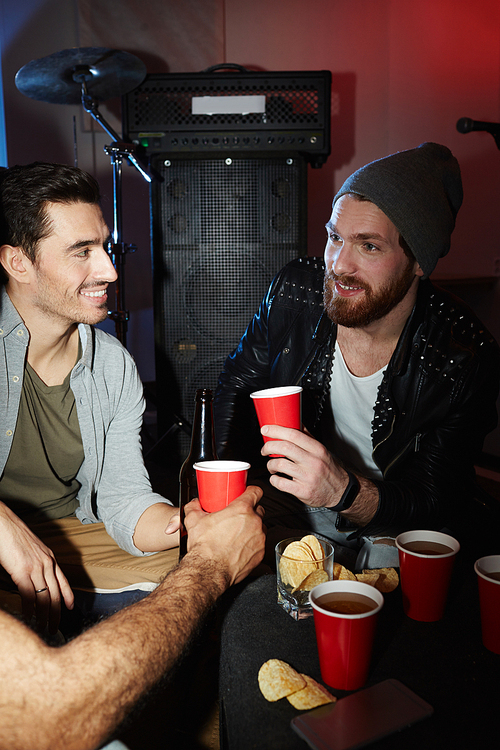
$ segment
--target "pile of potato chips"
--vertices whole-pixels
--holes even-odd
[[[274,702],[286,697],[289,702],[298,710],[310,710],[318,706],[329,703],[333,703],[337,700],[319,683],[309,676],[298,672],[285,662],[278,659],[270,659],[261,666],[258,675],[259,688],[267,701]]]
[[[328,574],[324,567],[324,551],[319,540],[313,535],[307,535],[298,541],[294,541],[286,546],[279,563],[281,582],[286,586],[290,586],[292,594],[298,591],[309,591],[317,585],[329,580]],[[396,588],[399,582],[399,576],[395,568],[366,569],[359,573],[354,573],[338,563],[333,564],[333,580],[357,580],[373,586],[383,593],[391,592]]]
[[[283,552],[279,565],[281,581],[285,585],[291,587],[293,594],[297,591],[309,591],[315,586],[328,580],[328,575],[324,568],[323,562],[325,554],[320,541],[313,535],[306,535],[301,540],[290,542]]]
[[[334,563],[333,576],[333,580],[356,580],[373,586],[378,589],[381,593],[388,593],[394,590],[397,586],[399,582],[399,576],[395,568],[365,569],[360,573],[354,573],[338,563]]]

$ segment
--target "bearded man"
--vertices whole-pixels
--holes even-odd
[[[255,474],[253,481],[264,486],[265,523],[275,540],[310,530],[335,542],[337,559],[354,569],[398,565],[394,536],[411,528],[458,529],[469,516],[476,489],[474,467],[486,436],[497,424],[496,403],[499,384],[499,348],[490,334],[464,303],[432,285],[428,278],[439,259],[450,250],[450,238],[463,197],[459,164],[447,147],[426,142],[417,148],[400,152],[368,164],[349,177],[334,198],[324,258],[298,258],[279,273],[235,351],[227,358],[217,389],[215,409],[219,457],[249,459]],[[303,431],[266,424],[260,435],[249,393],[269,387],[294,384],[303,386]],[[271,439],[262,445],[262,434]]]

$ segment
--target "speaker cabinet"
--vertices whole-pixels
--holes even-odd
[[[195,390],[202,387],[215,389],[225,358],[234,349],[259,305],[273,277],[289,260],[306,253],[307,231],[307,162],[297,153],[269,155],[245,155],[227,152],[222,155],[154,155],[152,165],[162,179],[153,183],[151,199],[157,406],[160,434],[168,429],[178,417],[190,423],[193,413]],[[180,430],[177,434],[180,459],[187,454],[190,437]]]

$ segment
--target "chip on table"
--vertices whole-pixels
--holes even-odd
[[[278,659],[270,659],[263,664],[260,669],[258,675],[259,686],[262,693],[267,700],[272,702],[276,701],[302,689],[306,686],[306,680],[295,670],[290,665],[283,661]]]
[[[303,674],[302,675],[306,681],[306,687],[286,697],[293,707],[299,710],[310,710],[319,706],[335,702],[336,698],[330,694],[328,690],[310,676]]]
[[[394,590],[399,585],[399,576],[397,570],[393,568],[365,569],[360,573],[353,573],[342,565],[338,563],[334,563],[333,570],[333,580],[356,580],[366,583],[375,587],[382,593],[388,593]]]
[[[394,590],[399,585],[399,576],[397,570],[394,568],[381,568],[379,569],[375,569],[371,571],[363,570],[363,574],[369,572],[378,574],[378,579],[375,585],[378,590],[382,593],[388,593]]]
[[[267,701],[274,702],[286,697],[292,706],[300,710],[309,710],[318,706],[335,702],[336,698],[329,693],[327,689],[308,675],[299,673],[287,663],[278,659],[270,659],[261,666],[258,675],[259,688]]]

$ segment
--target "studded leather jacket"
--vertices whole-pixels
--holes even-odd
[[[373,457],[383,476],[382,480],[373,480],[379,491],[378,510],[368,525],[358,530],[359,534],[397,533],[408,528],[436,528],[461,526],[471,507],[475,492],[474,467],[486,436],[497,424],[496,406],[500,377],[500,350],[492,336],[464,303],[426,280],[421,282],[415,305],[384,374],[375,406],[372,428]],[[215,423],[219,457],[247,459],[258,473],[264,462],[260,454],[262,442],[249,392],[267,387],[295,384],[303,385],[303,422],[313,436],[327,445],[334,428],[329,396],[336,328],[323,311],[322,300],[324,265],[320,258],[300,258],[287,265],[277,276],[235,351],[227,359],[219,381],[215,401]]]

